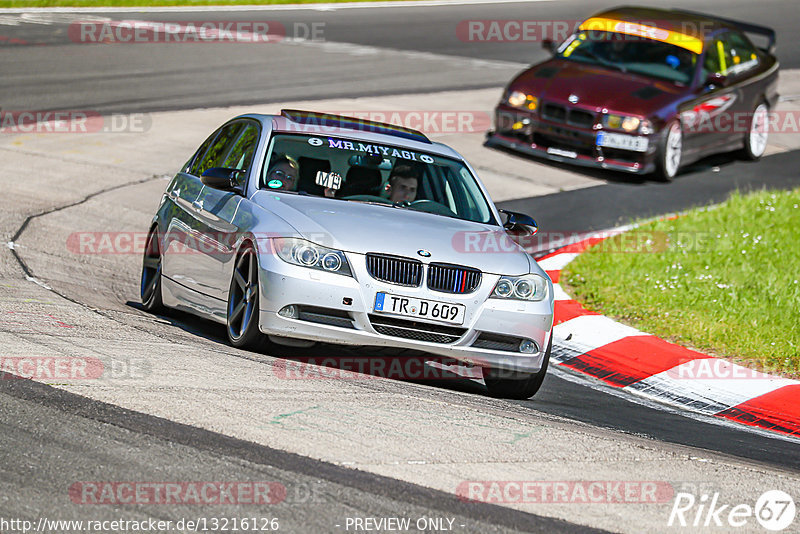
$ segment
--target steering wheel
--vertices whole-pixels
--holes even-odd
[[[450,208],[438,202],[426,199],[416,200],[410,203],[409,208],[424,212],[449,216],[453,217],[457,217],[457,214],[453,212]]]

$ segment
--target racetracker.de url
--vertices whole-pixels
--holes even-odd
[[[273,517],[201,517],[188,519],[184,518],[177,520],[159,520],[151,518],[139,520],[118,519],[106,520],[65,520],[42,517],[35,521],[22,519],[0,518],[0,530],[3,534],[36,532],[45,533],[103,533],[144,532],[151,533],[194,532],[273,532],[281,530],[279,520]]]

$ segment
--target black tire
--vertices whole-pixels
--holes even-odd
[[[548,366],[552,345],[552,334],[544,358],[542,368],[536,373],[524,373],[484,367],[483,372],[483,378],[489,393],[493,397],[523,400],[533,397],[539,390],[544,380]]]
[[[140,287],[140,295],[143,309],[151,313],[160,313],[165,311],[162,298],[161,280],[162,270],[162,257],[160,247],[160,241],[157,227],[153,227],[148,235],[143,256],[143,263]]]
[[[751,161],[756,161],[760,159],[765,152],[767,143],[768,135],[769,108],[765,102],[761,102],[754,107],[748,123],[748,130],[744,135],[744,146],[741,152],[743,159]],[[763,125],[763,144],[759,144],[759,140],[753,137],[753,132],[754,126],[758,126],[759,123]]]
[[[682,156],[682,146],[683,134],[681,125],[679,121],[674,120],[667,124],[664,130],[664,135],[658,150],[655,176],[663,182],[670,182],[678,173],[680,169]],[[677,138],[677,146],[675,145],[676,141],[675,135]]]
[[[243,246],[236,259],[229,293],[227,311],[227,333],[230,343],[237,348],[244,348],[254,350],[260,349],[264,344],[265,336],[259,331],[259,282],[257,257],[252,246],[248,243]]]

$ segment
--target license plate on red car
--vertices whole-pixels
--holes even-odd
[[[639,136],[635,136],[620,134],[605,132],[598,132],[596,142],[597,146],[640,152],[645,152],[648,147],[648,138]]]
[[[410,297],[394,295],[382,292],[377,292],[375,302],[374,311],[378,313],[439,321],[454,324],[463,324],[464,320],[466,307],[461,304],[447,303]]]

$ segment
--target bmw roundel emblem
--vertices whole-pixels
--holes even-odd
[[[578,103],[579,99],[579,97],[578,96],[574,94],[570,94],[568,98],[568,101],[573,104],[574,104]]]
[[[431,252],[428,252],[430,251],[423,249],[421,249],[416,252],[419,254],[419,255],[426,258],[431,256]]]

